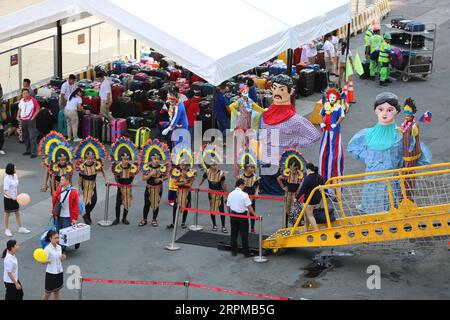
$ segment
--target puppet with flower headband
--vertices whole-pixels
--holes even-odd
[[[132,184],[135,177],[139,171],[139,153],[135,145],[128,138],[122,137],[112,145],[110,154],[111,162],[111,169],[114,175],[116,183],[119,184],[116,200],[116,218],[113,224],[116,225],[120,223],[120,211],[122,205],[124,208],[122,223],[129,225],[129,223],[126,218],[132,203]]]
[[[196,177],[197,171],[194,167],[195,159],[190,147],[182,143],[176,146],[172,151],[171,157],[172,163],[172,167],[170,170],[170,176],[174,181],[174,182],[177,187],[177,196],[173,208],[173,219],[172,223],[166,227],[170,229],[174,227],[176,214],[178,209],[183,208],[190,207],[191,203],[191,191],[189,190],[192,186]],[[183,211],[182,228],[186,229],[187,210]]]
[[[169,171],[170,159],[170,154],[168,146],[157,139],[153,140],[149,140],[142,148],[140,156],[140,166],[143,178],[147,183],[144,200],[143,218],[139,224],[140,227],[144,226],[148,224],[147,220],[150,208],[153,210],[152,226],[157,227],[158,225],[157,219],[159,211],[160,202],[163,191],[163,181],[167,180]]]
[[[259,192],[260,177],[256,174],[256,170],[258,166],[258,161],[257,154],[250,149],[244,149],[238,156],[237,162],[239,166],[240,172],[236,179],[243,179],[245,187],[243,191],[247,193],[250,196],[257,195]],[[251,218],[250,222],[251,226],[251,232],[254,233],[256,232],[255,225],[255,220]],[[256,202],[253,197],[252,204],[253,210],[256,210]]]
[[[188,120],[185,107],[183,102],[179,98],[177,93],[172,87],[168,89],[168,92],[166,104],[169,108],[165,107],[169,114],[169,122],[164,122],[160,124],[165,128],[161,134],[165,136],[172,132],[172,136],[176,135],[177,130],[183,129],[188,131]],[[179,136],[173,144],[174,146],[182,142],[190,144],[184,137]]]
[[[284,211],[286,218],[284,221],[288,222],[287,218],[290,212],[291,208],[294,204],[296,200],[296,196],[299,189],[306,173],[306,166],[307,162],[302,155],[300,151],[296,149],[291,148],[286,150],[285,150],[280,158],[280,172],[281,174],[278,178],[278,182],[281,188],[285,191],[284,202]]]
[[[341,124],[345,118],[345,110],[341,103],[342,92],[334,87],[326,91],[323,97],[323,106],[321,112],[323,120],[320,126],[322,129],[323,135],[320,149],[319,162],[319,171],[325,182],[330,179],[330,178],[343,175],[344,167],[344,156],[341,133]]]
[[[82,196],[85,208],[85,213],[83,216],[84,222],[89,225],[92,225],[91,214],[97,202],[97,186],[96,181],[98,172],[102,174],[107,185],[109,182],[104,170],[104,162],[106,158],[106,152],[104,146],[96,139],[88,135],[75,149],[75,162],[77,170],[79,174],[78,185],[78,189]]]
[[[199,166],[203,173],[202,179],[198,187],[200,188],[203,183],[207,180],[209,185],[209,189],[218,192],[227,192],[227,188],[225,180],[227,172],[219,169],[219,165],[224,163],[224,156],[220,148],[212,144],[210,144],[203,147],[199,153],[197,159]],[[225,205],[224,196],[221,194],[216,194],[210,193],[208,196],[210,204],[210,210],[213,212],[225,212]],[[210,214],[213,225],[213,231],[218,231],[215,214]],[[225,216],[221,216],[222,230],[223,234],[228,232],[225,226]]]
[[[56,189],[56,185],[52,182],[51,177],[49,165],[50,164],[48,156],[52,147],[61,144],[66,144],[67,142],[66,138],[59,133],[60,132],[52,131],[45,136],[45,137],[40,140],[38,147],[38,152],[39,156],[42,160],[41,163],[44,168],[46,173],[44,180],[44,184],[41,190],[43,192],[47,192],[49,188],[49,180],[50,182],[50,189],[52,194]]]

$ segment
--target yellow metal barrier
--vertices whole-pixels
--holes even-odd
[[[450,235],[450,162],[426,166],[353,175],[330,179],[325,186],[316,187],[308,198],[293,228],[280,229],[263,242],[263,248],[272,249],[299,247],[322,247],[384,242],[400,240]],[[306,208],[316,191],[321,193],[326,220],[325,224],[319,224],[319,231],[299,225],[306,213]],[[375,185],[379,188],[386,183],[387,200],[372,212],[365,212],[358,207],[365,198],[364,194],[365,188]],[[335,221],[331,221],[330,208],[337,212]],[[352,181],[336,183],[330,183],[339,180],[344,181],[353,179],[361,179]]]

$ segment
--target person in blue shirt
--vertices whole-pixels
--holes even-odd
[[[223,134],[225,137],[226,129],[230,129],[230,116],[227,110],[227,108],[230,103],[229,99],[224,95],[227,91],[227,87],[225,83],[224,83],[219,86],[219,90],[216,94],[215,108],[214,110],[218,128]]]
[[[255,88],[255,84],[253,79],[249,79],[247,82],[247,86],[249,89],[249,97],[253,102],[258,103],[257,93]]]

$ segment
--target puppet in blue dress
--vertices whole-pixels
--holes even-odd
[[[374,127],[364,129],[355,134],[348,145],[348,151],[354,159],[364,161],[366,165],[366,172],[372,172],[396,169],[403,167],[403,149],[402,136],[395,121],[395,117],[401,110],[397,96],[392,93],[386,92],[378,95],[374,106],[374,110],[378,118],[378,123]],[[391,209],[389,199],[388,188],[386,182],[364,184],[361,204],[357,208],[366,213],[373,213],[387,211]],[[423,144],[421,144],[422,154],[417,164],[418,166],[430,164],[432,157],[430,150]],[[392,188],[394,199],[396,207],[401,198],[400,188],[396,180],[390,182]],[[375,176],[368,176],[366,179],[383,177],[380,175]]]

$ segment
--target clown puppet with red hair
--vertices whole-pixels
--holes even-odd
[[[330,178],[343,175],[344,165],[344,154],[341,133],[341,124],[345,118],[345,110],[341,103],[342,94],[339,89],[331,88],[326,91],[323,98],[323,106],[321,110],[321,115],[324,117],[320,126],[323,134],[320,150],[319,163],[319,171],[325,182],[330,179]]]

